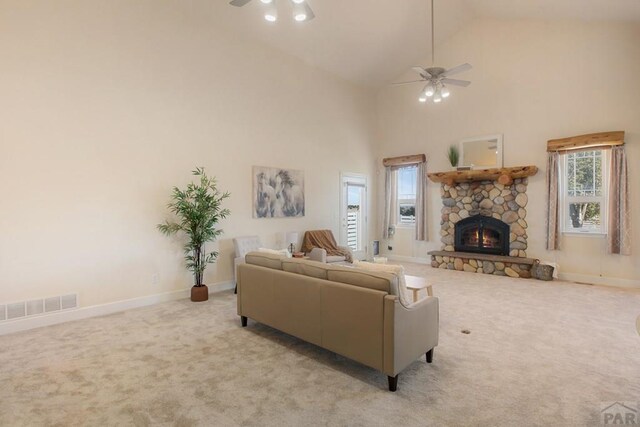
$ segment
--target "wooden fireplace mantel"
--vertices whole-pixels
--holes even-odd
[[[428,175],[429,179],[437,183],[443,183],[451,186],[455,183],[463,182],[482,181],[496,181],[504,185],[511,185],[514,179],[527,177],[535,175],[538,171],[537,166],[531,165],[529,166],[523,166],[507,168],[497,168],[477,170],[470,170],[430,173]]]

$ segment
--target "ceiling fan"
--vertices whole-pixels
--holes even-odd
[[[293,8],[293,17],[295,21],[302,22],[312,20],[315,16],[311,8],[306,0],[289,0]],[[265,7],[264,19],[270,22],[276,22],[278,18],[276,3],[276,0],[259,0]],[[253,0],[232,0],[228,4],[238,7],[242,7]]]
[[[416,66],[411,69],[420,75],[420,79],[406,82],[394,83],[398,85],[410,84],[418,82],[427,82],[420,94],[419,101],[424,103],[431,97],[435,103],[441,102],[443,98],[450,96],[450,92],[446,85],[466,87],[472,82],[464,80],[451,79],[450,76],[470,70],[472,66],[466,63],[447,70],[445,68],[433,66],[435,62],[434,21],[434,0],[431,0],[431,52],[432,66],[428,68],[424,68]]]

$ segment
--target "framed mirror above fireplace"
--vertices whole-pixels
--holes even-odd
[[[460,141],[459,145],[460,157],[460,166],[465,168],[478,169],[503,168],[503,134],[497,134],[471,138]]]

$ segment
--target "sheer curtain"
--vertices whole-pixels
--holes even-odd
[[[607,249],[609,253],[613,254],[630,255],[631,251],[630,209],[626,153],[624,146],[617,146],[612,148],[611,159],[611,168],[608,207],[608,222]]]
[[[546,246],[547,250],[559,250],[559,238],[560,234],[559,229],[559,156],[559,152],[549,152],[548,154],[546,182],[547,200],[546,235]]]
[[[384,239],[390,238],[389,229],[396,224],[397,199],[397,171],[389,165],[385,169],[385,199],[383,223],[383,231],[382,235]]]
[[[415,239],[419,241],[426,241],[428,238],[427,191],[427,184],[426,180],[427,176],[427,162],[417,164],[416,206],[415,204]]]

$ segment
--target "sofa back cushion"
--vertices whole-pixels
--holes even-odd
[[[285,258],[280,255],[263,252],[249,252],[245,257],[245,263],[264,267],[278,270],[282,270],[282,262]]]
[[[327,276],[328,280],[361,287],[377,290],[390,293],[393,288],[397,286],[398,277],[387,272],[367,271],[351,267],[331,266],[327,272]]]
[[[327,264],[309,260],[296,258],[290,258],[282,261],[282,269],[285,271],[325,280],[327,280],[328,276],[327,272],[330,268]]]

